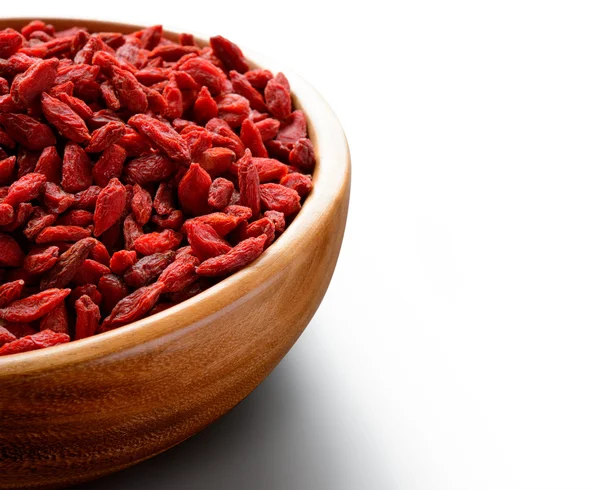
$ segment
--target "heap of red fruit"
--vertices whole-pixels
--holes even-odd
[[[78,26],[61,32],[41,21],[33,21],[18,32],[10,28],[0,31],[0,285],[0,355],[29,351],[94,335],[129,323],[190,298],[255,260],[283,231],[300,209],[303,198],[311,191],[315,156],[302,110],[293,110],[287,77],[261,69],[251,70],[239,47],[221,36],[210,38],[210,46],[199,47],[191,34],[181,34],[178,42],[164,38],[161,25],[128,34],[112,32],[92,33]]]

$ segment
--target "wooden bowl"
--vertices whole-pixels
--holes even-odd
[[[275,72],[284,71],[290,80],[296,105],[307,113],[310,135],[317,150],[318,164],[314,177],[314,189],[296,219],[283,234],[256,262],[201,294],[166,311],[107,333],[48,349],[0,358],[0,488],[50,488],[90,480],[145,460],[185,440],[227,412],[250,393],[284,357],[310,321],[326,291],[335,266],[344,233],[350,189],[350,158],[343,130],[329,107],[314,89],[291,71],[244,50],[252,61]],[[142,27],[115,23],[67,19],[46,19],[60,29],[79,24],[93,31],[131,32]],[[32,19],[7,19],[0,21],[0,28],[11,27],[18,29]]]

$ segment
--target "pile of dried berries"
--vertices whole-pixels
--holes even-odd
[[[270,245],[299,211],[302,199],[311,191],[315,156],[302,111],[293,109],[287,77],[260,69],[251,70],[238,47],[223,37],[212,37],[208,47],[198,47],[190,34],[181,34],[178,43],[164,38],[161,25],[128,34],[109,32],[91,34],[78,27],[58,32],[51,25],[35,20],[17,32],[11,28],[0,31],[0,294],[0,355],[28,351],[94,335],[129,323],[190,298],[256,259]]]

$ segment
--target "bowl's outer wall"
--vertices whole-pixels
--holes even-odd
[[[199,296],[166,312],[105,334],[51,349],[0,359],[0,488],[49,488],[93,479],[146,459],[186,439],[224,414],[250,393],[271,371],[288,351],[309,322],[324,296],[335,267],[345,228],[350,186],[349,155],[342,129],[329,108],[312,88],[292,73],[290,79],[297,104],[306,110],[319,158],[313,193],[292,225],[257,262]],[[87,25],[91,30],[130,31],[138,27],[109,23],[52,19],[56,26]],[[24,25],[29,19],[0,20],[0,27]]]

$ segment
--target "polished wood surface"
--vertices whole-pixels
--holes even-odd
[[[283,66],[244,49],[245,54],[258,66],[287,73],[297,106],[305,109],[319,161],[314,180],[314,190],[290,227],[255,263],[194,298],[154,316],[104,334],[49,349],[0,358],[0,488],[51,488],[89,480],[135,464],[183,441],[233,408],[271,372],[307,326],[327,290],[338,256],[346,222],[350,185],[350,158],[343,130],[327,104],[307,83]],[[134,31],[140,27],[107,22],[49,19],[58,29],[82,24],[92,31]],[[0,26],[19,28],[31,19],[4,19]]]

